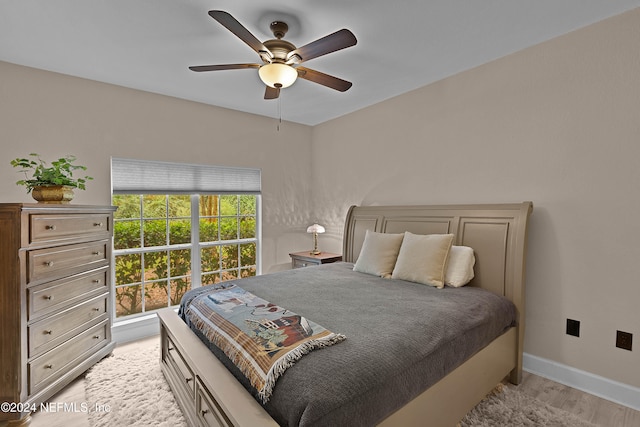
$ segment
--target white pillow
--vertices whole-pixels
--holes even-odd
[[[473,279],[474,275],[475,256],[472,248],[464,246],[452,246],[450,250],[445,277],[445,284],[454,287],[461,287],[467,284]]]
[[[403,234],[379,233],[367,230],[361,251],[352,270],[387,278],[390,277],[395,265],[404,235]]]
[[[395,266],[392,273],[392,278],[415,282],[433,286],[440,288],[444,288],[444,279],[449,252],[454,238],[454,234],[444,234],[416,235],[406,231],[405,233]]]

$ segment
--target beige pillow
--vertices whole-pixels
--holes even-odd
[[[392,273],[392,278],[405,280],[433,286],[440,288],[444,288],[444,279],[449,252],[454,238],[454,234],[442,234],[420,235],[413,234],[409,232],[405,233],[395,266]]]
[[[473,249],[465,246],[452,246],[449,255],[445,277],[445,284],[454,287],[461,287],[469,283],[474,278],[474,272],[475,258]]]
[[[367,230],[361,251],[353,269],[355,271],[374,275],[387,278],[391,276],[400,248],[404,236],[403,234],[379,233]]]

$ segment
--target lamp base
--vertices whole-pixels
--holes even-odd
[[[318,255],[322,252],[318,249],[318,233],[314,231],[313,233],[314,247],[312,251],[309,253],[312,255]]]

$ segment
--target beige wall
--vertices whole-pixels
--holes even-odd
[[[169,161],[262,168],[263,186],[263,272],[288,267],[290,251],[302,250],[312,244],[305,232],[309,222],[310,154],[310,127],[284,122],[278,133],[276,120],[77,78],[0,62],[0,138],[2,149],[0,164],[0,202],[34,202],[24,189],[13,184],[22,177],[8,164],[11,159],[36,151],[47,160],[73,153],[95,179],[89,183],[87,191],[77,191],[74,203],[110,204],[110,156]]]
[[[8,160],[35,151],[48,156],[73,153],[88,165],[95,180],[88,191],[79,193],[76,203],[109,203],[109,156],[257,167],[263,168],[264,258],[265,272],[287,267],[289,250],[303,250],[310,242],[304,231],[311,218],[327,226],[327,233],[320,236],[320,248],[340,252],[344,218],[349,204],[514,202],[531,199],[535,206],[531,222],[527,277],[527,321],[526,352],[640,388],[640,284],[640,247],[634,242],[640,231],[635,213],[640,212],[640,49],[640,8],[349,115],[312,128],[286,123],[278,134],[274,120],[8,64],[0,62],[0,137],[4,166],[0,168],[0,201],[29,201],[29,197],[13,184],[17,177]],[[633,353],[614,348],[616,329],[634,333],[636,341]],[[581,338],[575,338],[564,334],[566,317],[582,321]]]
[[[314,212],[331,227],[334,237],[325,239],[328,249],[337,250],[345,211],[350,204],[399,204],[533,201],[527,275],[527,318],[526,352],[634,386],[640,386],[640,246],[636,240],[640,235],[640,46],[640,8],[630,12],[318,126],[313,129]],[[616,329],[635,333],[634,351],[630,352],[615,347]],[[566,318],[581,320],[581,338],[564,335]]]

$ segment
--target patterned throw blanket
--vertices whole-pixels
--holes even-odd
[[[233,284],[219,285],[210,292],[200,295],[192,300],[185,313],[189,321],[193,324],[237,366],[256,390],[259,397],[264,404],[269,400],[276,381],[285,371],[304,355],[315,349],[322,348],[343,341],[347,337],[332,332],[313,322],[293,312],[268,302]]]

